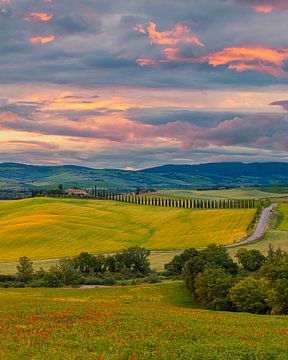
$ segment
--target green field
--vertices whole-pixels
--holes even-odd
[[[159,190],[156,194],[163,196],[181,198],[211,199],[262,199],[274,197],[275,198],[282,197],[286,194],[281,193],[277,194],[276,192],[263,191],[259,189],[251,188],[236,188],[234,189],[212,190],[202,190],[204,191],[192,190]]]
[[[19,257],[25,255],[34,260],[39,259],[50,259],[76,255],[84,251],[96,253],[110,253],[121,250],[130,246],[140,245],[152,250],[184,249],[191,247],[204,247],[211,243],[228,244],[239,240],[246,236],[246,229],[250,223],[255,213],[255,209],[195,210],[135,205],[109,201],[77,200],[39,198],[16,201],[4,202],[0,204],[0,261],[4,262],[17,261]]]
[[[181,282],[132,287],[105,288],[92,290],[70,289],[0,289],[0,358],[12,360],[21,359],[86,360],[137,360],[148,359],[163,360],[167,359],[224,360],[250,360],[287,359],[288,345],[287,340],[288,317],[215,312],[195,308],[195,305]]]

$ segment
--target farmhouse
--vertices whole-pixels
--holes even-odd
[[[82,197],[89,196],[89,194],[87,190],[86,189],[82,189],[73,188],[65,190],[65,194],[69,196],[77,196]]]

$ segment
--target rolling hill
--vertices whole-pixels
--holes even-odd
[[[145,206],[101,200],[55,199],[43,198],[34,198],[0,203],[0,261],[16,261],[21,256],[26,255],[34,259],[47,259],[78,255],[83,251],[98,253],[108,253],[120,251],[131,246],[143,246],[151,250],[168,250],[204,247],[211,243],[224,244],[229,244],[240,240],[246,236],[246,230],[255,215],[256,209],[226,209],[198,210]]]
[[[59,166],[36,166],[14,163],[4,163],[0,164],[0,189],[30,189],[34,187],[42,188],[53,187],[60,183],[67,187],[75,186],[82,187],[90,187],[94,186],[101,187],[133,188],[138,187],[159,188],[202,189],[220,187],[261,186],[283,186],[288,184],[288,163],[274,163],[251,163],[247,164],[239,163],[215,163],[195,165],[167,165],[136,171],[131,171],[115,169],[94,169],[85,167],[69,165]]]

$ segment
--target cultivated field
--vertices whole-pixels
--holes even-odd
[[[86,360],[156,359],[160,360],[171,359],[203,360],[250,359],[264,360],[273,359],[287,359],[288,346],[287,341],[288,329],[288,321],[287,317],[215,312],[195,308],[190,296],[181,282],[152,285],[89,290],[71,289],[0,289],[0,359],[21,359]]]
[[[254,188],[245,188],[241,189],[238,188],[234,189],[212,190],[199,191],[193,190],[160,190],[156,193],[162,196],[181,198],[211,199],[263,199],[272,197],[276,198],[285,196],[285,194],[281,193],[272,192],[259,190]]]
[[[140,245],[152,250],[184,249],[191,247],[204,247],[211,243],[228,244],[239,240],[246,236],[246,229],[250,223],[255,213],[256,209],[195,210],[135,205],[110,201],[77,200],[39,198],[6,202],[0,204],[0,261],[17,261],[19,257],[25,255],[33,259],[46,259],[77,255],[83,251],[98,253],[110,253],[121,250],[130,246]]]

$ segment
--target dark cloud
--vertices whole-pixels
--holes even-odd
[[[275,106],[281,106],[284,110],[288,111],[288,100],[283,100],[281,101],[277,101],[270,103],[270,105]]]

